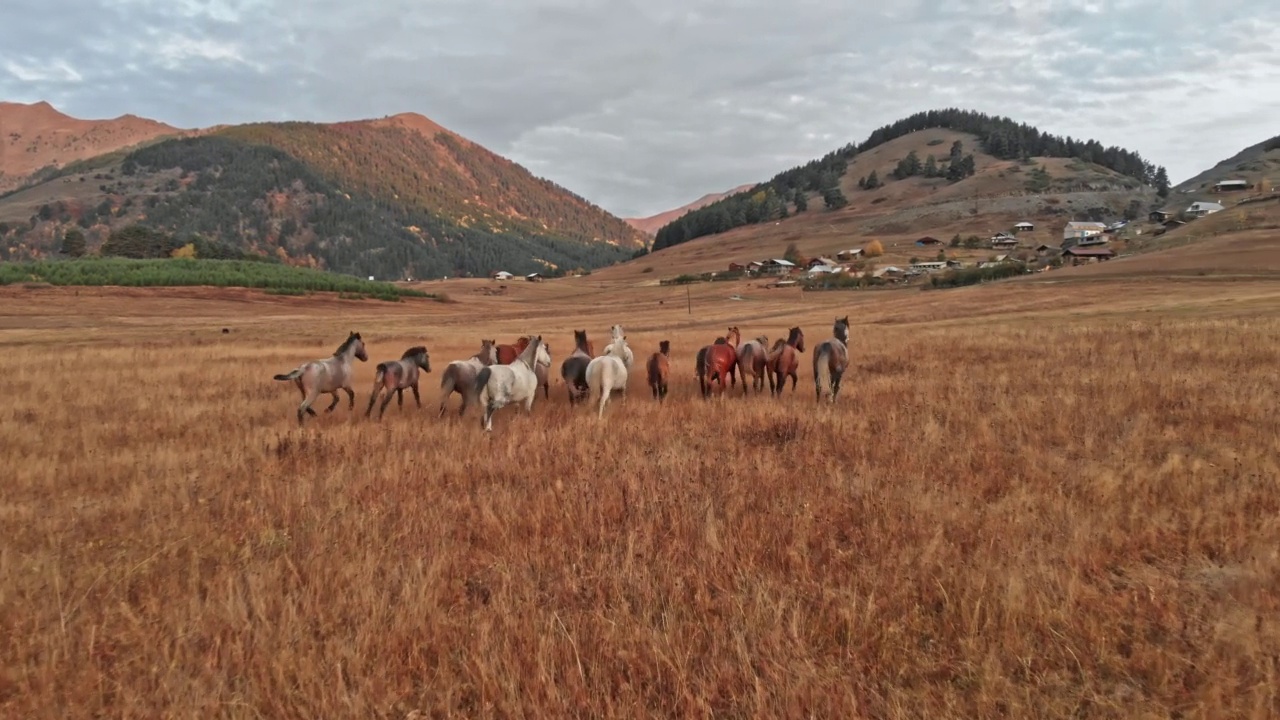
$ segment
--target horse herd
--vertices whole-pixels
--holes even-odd
[[[530,413],[539,388],[549,398],[548,372],[552,362],[550,348],[541,335],[523,336],[511,345],[500,345],[494,340],[482,340],[480,351],[468,359],[451,361],[442,372],[439,416],[443,416],[452,393],[461,395],[460,416],[471,403],[483,407],[482,428],[491,432],[493,414],[504,406],[522,404]],[[780,396],[789,377],[794,394],[798,381],[799,354],[805,352],[804,334],[798,326],[790,328],[787,339],[778,339],[771,347],[764,336],[743,343],[737,326],[696,353],[696,373],[704,399],[735,385],[741,379],[744,395],[748,392],[747,377],[757,393],[767,384],[772,395]],[[612,393],[625,393],[634,359],[621,326],[615,324],[603,353],[597,356],[585,330],[575,330],[575,350],[564,359],[561,369],[571,406],[595,396],[601,419]],[[330,357],[304,363],[290,372],[274,375],[275,381],[293,381],[303,398],[297,409],[298,423],[304,423],[306,414],[317,415],[311,405],[324,393],[333,396],[326,412],[332,412],[340,402],[339,391],[345,392],[354,411],[353,362],[369,360],[360,334],[353,331]],[[402,408],[404,391],[410,389],[420,409],[419,372],[432,372],[427,348],[421,345],[406,349],[400,359],[378,363],[366,414],[367,418],[380,396],[379,420],[394,395]],[[817,400],[835,402],[848,361],[848,316],[836,319],[831,336],[814,349],[813,368]],[[655,399],[662,403],[667,396],[670,371],[670,342],[664,339],[646,361],[647,382]]]

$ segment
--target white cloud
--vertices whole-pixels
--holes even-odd
[[[762,0],[650,0],[644,4],[589,0],[316,0],[302,5],[275,0],[9,0],[0,39],[7,56],[0,67],[0,97],[45,97],[81,117],[112,117],[129,111],[184,126],[286,118],[332,121],[416,110],[620,214],[649,214],[774,173],[865,137],[872,129],[917,111],[954,105],[1012,117],[1048,131],[1135,149],[1180,180],[1274,133],[1280,99],[1280,47],[1268,39],[1280,22],[1280,4],[1219,0],[1208,17],[1203,5],[1186,0],[1012,0],[1000,2],[916,0],[866,7],[839,0],[797,0],[784,6]],[[93,19],[93,33],[69,33],[42,20],[52,15]]]

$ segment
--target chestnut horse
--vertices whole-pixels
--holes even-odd
[[[798,353],[803,353],[805,349],[803,333],[799,327],[792,327],[786,340],[779,339],[769,354],[768,359],[769,384],[771,391],[780,397],[785,387],[786,378],[790,377],[792,381],[792,388],[794,394],[798,380],[798,368],[799,362]]]
[[[848,316],[836,320],[833,329],[833,337],[822,342],[815,349],[813,360],[816,392],[818,402],[822,401],[824,394],[829,394],[830,402],[834,403],[838,394],[842,376],[848,365]]]
[[[725,379],[727,375],[736,381],[737,357],[737,347],[740,343],[741,337],[739,329],[735,326],[728,329],[724,344],[716,343],[707,348],[702,363],[702,375],[707,383],[707,394],[711,392],[710,382],[718,381],[720,393],[724,393],[726,389]]]
[[[662,340],[659,346],[659,351],[651,355],[647,362],[647,379],[655,400],[663,401],[668,391],[668,381],[670,369],[670,344],[669,340]]]
[[[592,343],[588,340],[586,330],[575,330],[575,349],[562,363],[561,373],[569,393],[569,400],[571,405],[586,398],[590,391],[586,377],[586,369],[594,355]]]
[[[512,364],[523,353],[530,343],[530,337],[521,335],[513,344],[501,344],[496,346],[497,356],[497,364]],[[549,392],[548,365],[539,364],[534,369],[538,382],[538,386],[544,390],[544,398],[549,398]],[[546,353],[550,352],[549,344],[544,343]]]
[[[382,362],[377,365],[375,378],[365,416],[369,416],[378,397],[385,390],[385,397],[379,409],[379,420],[394,396],[397,398],[399,407],[403,408],[403,389],[411,389],[416,405],[421,408],[419,388],[419,370],[431,372],[428,349],[424,346],[416,346],[406,350],[399,360]]]

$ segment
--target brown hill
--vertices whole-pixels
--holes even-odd
[[[0,193],[15,189],[30,176],[43,168],[64,166],[70,163],[132,146],[160,137],[185,132],[167,124],[129,114],[112,119],[79,119],[63,114],[46,102],[30,104],[0,102]]]
[[[39,176],[38,181],[0,199],[0,259],[44,256],[57,251],[61,236],[74,224],[84,229],[90,251],[99,248],[111,232],[138,222],[180,238],[198,235],[238,251],[269,255],[289,262],[377,277],[450,277],[487,274],[495,270],[552,274],[601,267],[628,257],[648,240],[641,232],[588,201],[420,115],[407,113],[383,118],[325,124],[306,122],[260,123],[221,127],[91,158]]]
[[[836,210],[825,209],[822,198],[810,192],[806,212],[795,213],[791,203],[789,217],[763,223],[746,225],[679,244],[592,274],[595,279],[654,281],[680,274],[725,271],[731,262],[744,264],[754,260],[780,257],[792,243],[804,257],[831,256],[842,250],[862,247],[872,240],[879,240],[886,253],[875,261],[880,265],[905,265],[912,259],[933,260],[940,248],[918,246],[914,242],[925,235],[941,239],[946,247],[954,236],[981,238],[979,248],[945,248],[948,257],[973,263],[1005,251],[993,251],[986,240],[999,231],[1011,231],[1016,223],[1030,220],[1036,229],[1019,234],[1019,251],[1027,251],[1040,244],[1060,245],[1066,223],[1072,220],[1117,220],[1124,216],[1142,216],[1158,201],[1153,189],[1107,168],[1070,158],[1032,158],[1028,161],[999,159],[982,151],[975,135],[939,128],[917,131],[889,141],[852,158],[839,183],[848,205]],[[974,159],[974,174],[958,182],[917,176],[895,181],[890,177],[898,162],[914,150],[922,161],[932,154],[944,157],[957,139]],[[872,190],[860,189],[858,181],[874,172],[885,184]],[[1031,175],[1040,168],[1049,174],[1045,188],[1036,187]]]
[[[751,188],[755,184],[744,184],[727,191],[719,193],[709,193],[692,202],[676,208],[643,218],[624,218],[628,224],[649,235],[654,235],[658,229],[686,213],[703,207],[728,196]]]
[[[1235,155],[1218,163],[1214,166],[1178,184],[1172,189],[1180,204],[1184,199],[1188,204],[1194,200],[1220,200],[1213,191],[1215,183],[1231,180],[1244,180],[1252,186],[1250,190],[1257,191],[1259,183],[1266,181],[1266,190],[1280,185],[1280,135],[1244,149]]]

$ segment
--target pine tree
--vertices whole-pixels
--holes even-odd
[[[78,258],[84,256],[87,250],[85,235],[77,228],[72,228],[66,232],[63,238],[63,242],[61,252],[73,258]]]
[[[1164,198],[1168,196],[1170,189],[1170,183],[1165,167],[1159,166],[1156,171],[1154,183],[1159,197]]]

